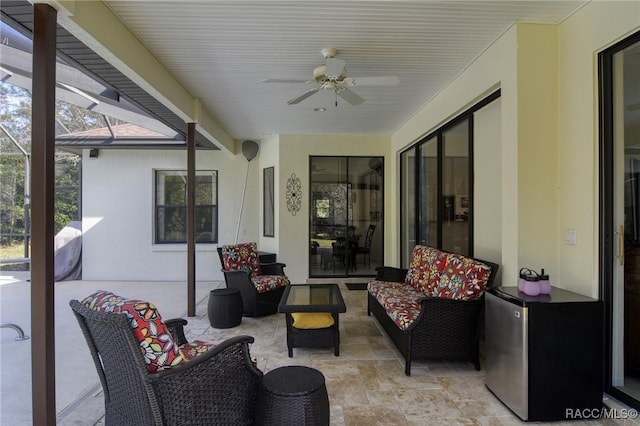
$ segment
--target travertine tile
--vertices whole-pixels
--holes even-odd
[[[392,406],[369,406],[365,407],[359,406],[357,407],[344,407],[343,410],[345,422],[345,425],[350,426],[387,426],[391,425],[398,426],[403,426],[407,424],[402,411]]]
[[[492,417],[474,418],[466,418],[462,417],[456,418],[416,418],[409,416],[407,419],[408,425],[415,426],[428,426],[435,425],[433,426],[452,425],[493,426],[503,426],[499,418]]]
[[[459,408],[458,403],[450,399],[447,394],[440,389],[399,388],[393,392],[398,402],[398,404],[407,418],[442,418],[440,419],[463,417],[463,415]]]
[[[198,306],[196,317],[188,319],[187,338],[218,342],[237,335],[249,335],[256,338],[250,349],[260,369],[265,373],[281,366],[302,365],[318,369],[325,377],[330,403],[331,426],[348,426],[405,425],[409,426],[452,425],[504,426],[525,425],[498,400],[484,385],[484,370],[476,371],[471,363],[455,363],[435,360],[413,362],[411,376],[404,375],[404,360],[385,333],[381,331],[374,319],[366,315],[366,291],[352,291],[342,288],[348,312],[340,316],[341,341],[340,356],[335,358],[333,348],[295,348],[291,359],[287,355],[285,317],[279,314],[258,318],[243,317],[240,326],[229,329],[215,329],[210,327],[207,316],[206,301]],[[77,408],[77,415],[66,418],[66,425],[103,425],[105,420],[99,420],[103,409],[102,395],[98,395],[99,405],[95,399]],[[587,422],[565,422],[544,424],[576,426],[611,425],[640,426],[636,420],[598,420]]]
[[[350,406],[370,406],[365,387],[361,380],[357,379],[355,380],[327,380],[326,384],[330,402],[333,401],[334,404],[340,404],[345,409]]]

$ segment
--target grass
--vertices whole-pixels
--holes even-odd
[[[24,244],[20,243],[14,243],[16,244],[6,245],[0,246],[0,259],[7,259],[24,258]],[[0,264],[0,270],[11,271],[16,271],[29,270],[29,263],[25,262],[18,262],[20,263]]]
[[[24,243],[15,243],[10,245],[2,245],[0,248],[0,259],[23,258],[24,256]]]

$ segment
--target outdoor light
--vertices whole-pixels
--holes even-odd
[[[99,154],[99,149],[91,149],[89,152],[89,157],[92,158],[98,158]]]

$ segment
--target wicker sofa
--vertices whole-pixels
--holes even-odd
[[[413,249],[409,270],[384,266],[377,269],[376,278],[368,283],[368,314],[373,314],[405,359],[405,374],[410,376],[412,360],[435,359],[471,361],[479,371],[479,328],[484,306],[484,291],[492,286],[498,269],[498,264],[452,253],[425,246],[417,246]]]

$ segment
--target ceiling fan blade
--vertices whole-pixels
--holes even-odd
[[[396,76],[380,76],[378,77],[364,77],[352,78],[352,86],[393,86],[399,84],[399,78]]]
[[[338,95],[350,104],[354,106],[362,104],[364,102],[364,98],[363,98],[354,92],[349,89],[345,87],[341,90],[337,92]]]
[[[275,78],[271,79],[265,79],[261,81],[264,83],[311,83],[312,81],[301,79],[296,79]]]
[[[319,88],[314,88],[309,90],[300,96],[289,100],[288,99],[287,104],[292,105],[297,104],[311,96],[319,91]]]
[[[328,58],[326,61],[326,69],[325,73],[328,77],[332,77],[336,78],[340,77],[343,72],[344,68],[345,68],[346,62],[342,60],[334,58]]]

